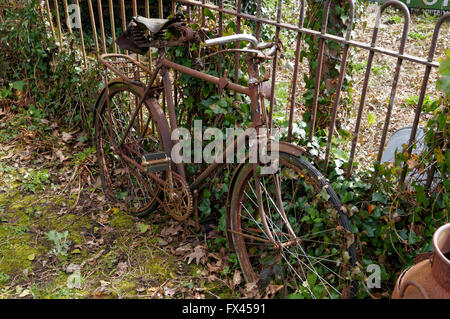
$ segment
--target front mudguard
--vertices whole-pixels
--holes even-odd
[[[245,163],[245,162],[239,164],[234,173],[230,182],[229,191],[227,195],[226,214],[226,234],[228,242],[230,248],[234,251],[234,247],[232,239],[231,234],[228,230],[230,229],[231,211],[231,198],[233,193],[236,180],[241,170]],[[300,146],[287,142],[279,141],[278,143],[279,147],[278,152],[286,153],[297,157],[303,155],[307,151]],[[269,142],[268,146],[268,150],[271,151],[271,145]],[[248,159],[248,155],[246,159]]]

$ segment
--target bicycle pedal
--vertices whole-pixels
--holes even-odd
[[[147,172],[151,173],[160,172],[168,170],[168,166],[169,160],[164,152],[158,152],[154,153],[148,153],[143,155],[143,158],[141,164],[142,166],[147,167]]]

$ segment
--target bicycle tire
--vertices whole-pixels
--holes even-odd
[[[142,217],[146,216],[160,205],[156,198],[161,196],[161,192],[146,174],[134,167],[128,162],[121,159],[119,155],[112,152],[110,135],[108,134],[109,126],[107,107],[107,95],[105,89],[97,101],[94,120],[95,134],[95,143],[97,150],[97,158],[103,190],[109,200],[123,207],[133,216]],[[127,155],[138,162],[144,153],[164,151],[164,144],[160,134],[160,130],[156,122],[152,120],[149,107],[144,101],[144,106],[138,117],[137,125],[132,125],[126,145],[132,152],[128,151]],[[133,106],[137,105],[136,101],[141,100],[141,94],[131,86],[122,82],[113,82],[108,86],[111,114],[111,122],[118,128],[114,131],[117,138],[112,140],[118,143],[120,137],[121,129],[123,134],[132,114]],[[123,97],[123,101],[114,102],[118,96]],[[154,189],[156,196],[151,195],[148,189]],[[145,131],[145,138],[139,138],[139,134]],[[146,122],[145,128],[139,124]],[[152,130],[148,132],[150,123]],[[127,97],[127,95],[134,95],[134,97]]]
[[[271,235],[276,242],[277,247],[270,242],[269,236],[265,233],[263,220],[257,211],[259,206],[258,196],[252,186],[255,182],[253,164],[247,162],[238,173],[229,205],[231,209],[230,226],[230,234],[240,266],[247,281],[257,283],[260,289],[272,284],[282,284],[284,288],[280,292],[283,297],[294,296],[305,298],[346,297],[353,297],[355,287],[349,275],[357,260],[354,242],[349,245],[351,237],[349,218],[342,212],[340,200],[324,176],[304,158],[280,152],[280,171],[275,175],[261,175],[261,195],[271,193],[270,178],[280,178],[281,195],[287,219],[287,223],[277,207],[276,198],[261,198]],[[289,235],[288,224],[292,227],[295,237]],[[277,192],[273,189],[272,193],[276,197]],[[288,198],[288,194],[292,194],[292,199]],[[318,237],[311,237],[315,232]],[[280,248],[284,243],[286,248]],[[294,266],[291,261],[297,262]]]

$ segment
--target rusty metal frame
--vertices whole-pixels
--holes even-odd
[[[352,28],[354,17],[354,0],[346,0],[350,8],[350,14],[347,24],[347,31],[343,37],[327,33],[328,11],[331,0],[324,0],[324,17],[320,31],[304,28],[305,8],[305,0],[300,0],[299,21],[297,25],[280,21],[284,1],[278,0],[275,20],[262,17],[262,0],[257,0],[255,15],[242,12],[242,0],[234,0],[234,5],[229,7],[231,1],[227,1],[228,6],[224,5],[225,0],[172,0],[165,3],[161,0],[157,0],[157,9],[150,13],[149,5],[147,0],[120,0],[120,21],[122,28],[126,27],[125,9],[132,7],[133,13],[138,14],[138,5],[145,5],[145,16],[164,18],[164,6],[170,5],[172,14],[176,11],[177,5],[186,5],[188,20],[190,20],[193,9],[198,9],[201,17],[200,22],[203,27],[206,23],[205,9],[209,9],[218,14],[218,37],[223,34],[224,15],[234,16],[238,34],[246,21],[252,21],[256,23],[255,34],[256,38],[260,39],[260,31],[263,24],[275,27],[275,40],[277,40],[282,29],[296,32],[296,50],[290,95],[287,108],[289,121],[288,132],[288,140],[292,139],[292,126],[293,126],[300,53],[302,46],[302,36],[307,35],[315,37],[319,42],[318,66],[313,99],[313,104],[309,138],[314,135],[317,106],[320,86],[320,70],[324,52],[323,48],[326,41],[334,41],[343,46],[339,76],[332,110],[325,156],[325,169],[327,169],[331,154],[331,144],[338,112],[349,51],[351,47],[359,48],[369,52],[368,60],[357,116],[357,121],[352,140],[349,163],[346,174],[347,178],[351,177],[358,138],[362,113],[365,105],[365,99],[369,85],[372,62],[375,54],[380,54],[392,57],[397,59],[384,126],[381,135],[381,141],[378,148],[377,160],[380,160],[387,137],[391,113],[395,100],[397,86],[403,61],[409,61],[425,68],[418,104],[416,108],[410,139],[408,144],[407,153],[411,154],[428,84],[431,71],[439,66],[438,62],[433,60],[441,26],[450,20],[450,12],[443,14],[436,24],[427,59],[405,53],[405,47],[409,25],[409,13],[405,4],[397,0],[389,0],[380,7],[371,43],[367,43],[352,40]],[[404,17],[403,35],[398,50],[391,50],[376,45],[379,24],[387,7],[394,7],[399,9]],[[102,14],[101,1],[97,0],[97,13],[93,7],[92,0],[87,0],[88,8],[97,52],[116,52],[115,44],[108,48],[106,44],[106,36]],[[62,42],[62,30],[58,5],[56,0],[52,2],[54,8],[50,8],[49,0],[44,1],[53,36]],[[274,90],[277,77],[276,67],[278,56],[277,54],[272,65],[271,92],[268,122],[272,125],[272,118],[275,101]],[[237,67],[239,63],[239,52],[235,52],[235,66],[234,83],[229,83],[227,88],[244,94],[248,93],[248,88],[240,87],[237,83]],[[218,74],[218,80],[223,76],[222,53],[219,53]],[[405,164],[401,178],[401,184],[405,181],[407,170]],[[113,1],[108,1],[110,17],[114,15],[112,5]],[[100,27],[100,33],[102,44],[102,49],[98,42],[97,27]],[[87,57],[84,46],[84,40],[80,34],[83,53],[83,57]],[[148,60],[148,68],[152,70],[152,57],[149,53]],[[116,25],[114,21],[110,21],[114,36]],[[65,0],[63,16],[67,13]],[[56,20],[56,30],[52,25]],[[96,26],[96,17],[100,25]],[[167,62],[167,67],[174,67]],[[51,10],[55,12],[52,17]],[[236,47],[240,46],[237,41]]]
[[[194,36],[192,31],[185,34],[191,34],[191,37],[183,35],[177,41],[166,41],[165,45],[161,45],[158,50],[159,54],[159,58],[156,62],[155,70],[152,72],[137,60],[137,61],[127,55],[119,54],[103,54],[99,56],[99,60],[106,68],[114,73],[123,81],[128,83],[134,87],[139,87],[142,92],[142,99],[137,102],[137,106],[125,131],[125,137],[128,133],[130,128],[137,117],[143,104],[155,81],[158,74],[162,76],[162,86],[167,106],[168,116],[171,130],[165,129],[163,137],[169,136],[170,132],[177,128],[177,122],[171,82],[169,76],[169,70],[180,72],[214,84],[220,87],[250,96],[251,106],[252,123],[250,126],[256,129],[261,127],[265,124],[265,117],[262,116],[259,91],[260,87],[257,76],[258,63],[262,62],[254,54],[255,50],[250,50],[246,57],[246,61],[248,66],[249,82],[248,87],[233,83],[222,77],[216,77],[173,62],[166,59],[165,47],[171,43],[174,45],[180,45],[179,42],[183,40],[188,41]],[[216,156],[214,161],[193,183],[190,187],[193,190],[197,189],[210,175],[225,163],[222,159],[231,149],[236,150],[239,141],[245,138],[244,132],[236,138],[233,144],[228,146],[224,153]],[[123,60],[127,63],[131,63],[140,72],[151,74],[150,80],[145,84],[127,76],[127,74],[113,63],[108,60],[111,58],[118,58]],[[153,103],[146,103],[151,109],[152,114],[161,114],[161,108]],[[184,163],[177,164],[179,174],[185,179]],[[168,145],[165,150],[166,154],[170,154],[172,147],[179,141],[174,141],[173,144],[164,144]],[[135,166],[139,168],[138,164],[121,154],[125,159]],[[291,154],[297,154],[298,150],[292,145]],[[105,86],[108,87],[107,79],[105,74]],[[158,39],[152,42],[159,44]],[[157,122],[161,121],[161,118],[157,118]],[[167,128],[168,124],[163,126]]]

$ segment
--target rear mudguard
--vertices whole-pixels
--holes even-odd
[[[170,156],[172,148],[172,143],[168,123],[164,113],[156,98],[152,97],[147,97],[145,102],[149,109],[151,113],[152,117],[156,122],[159,129],[163,143],[165,153]],[[118,84],[125,84],[129,86],[138,93],[142,96],[144,92],[145,88],[131,83],[119,78],[117,78],[108,82],[108,87]],[[95,105],[92,109],[93,115],[93,122],[95,126],[96,114],[96,110],[98,109],[100,101],[106,92],[106,88],[104,88],[98,98]]]
[[[237,177],[241,169],[246,163],[240,163],[234,172],[233,176],[230,183],[229,190],[227,195],[226,214],[226,234],[228,242],[230,248],[234,251],[234,247],[230,232],[227,231],[230,229],[231,211],[230,202],[231,204],[231,199]],[[279,141],[279,147],[278,151],[284,153],[290,154],[297,157],[303,155],[307,151],[300,146],[287,142]],[[271,144],[268,144],[268,149],[270,152]]]

